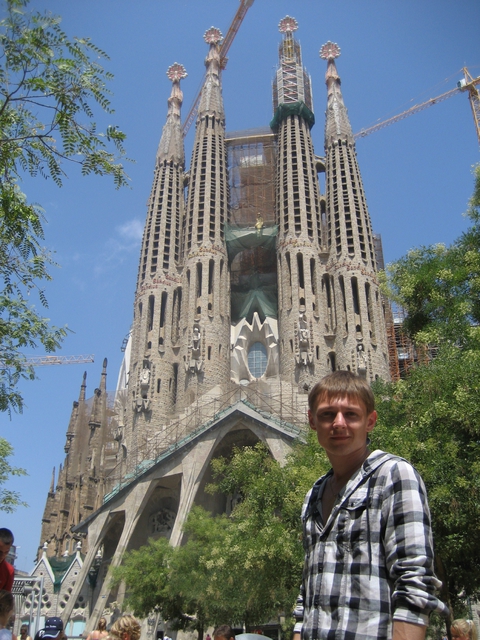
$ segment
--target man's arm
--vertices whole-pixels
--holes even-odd
[[[437,598],[436,593],[441,584],[434,574],[433,557],[433,546],[430,515],[424,484],[420,476],[409,463],[400,460],[390,468],[386,486],[390,486],[391,496],[385,499],[382,511],[385,519],[384,542],[386,566],[394,587],[392,594],[392,609],[394,626],[399,623],[406,625],[406,630],[398,627],[398,640],[405,638],[424,638],[429,615],[434,611],[441,614],[448,612],[446,606]],[[411,635],[416,632],[422,635]]]
[[[423,626],[400,621],[394,621],[393,626],[393,633],[392,640],[424,640],[426,632],[427,627]],[[296,639],[300,640],[300,638]]]

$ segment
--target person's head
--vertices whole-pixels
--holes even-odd
[[[457,619],[452,622],[451,627],[451,634],[452,640],[477,640],[477,630],[472,620],[462,619]]]
[[[5,625],[8,621],[12,614],[14,610],[14,598],[11,592],[4,590],[0,590],[0,621]]]
[[[215,629],[213,635],[214,640],[230,640],[235,639],[231,627],[228,625],[221,625]]]
[[[28,627],[26,624],[22,624],[20,631],[20,634],[22,638],[26,638],[28,635]]]
[[[374,409],[374,399],[372,391],[366,381],[348,371],[337,371],[327,376],[314,386],[309,395],[309,410],[308,415],[310,427],[316,432],[319,444],[326,452],[332,464],[337,460],[346,456],[350,459],[359,459],[368,453],[368,436],[375,426],[377,415]]]
[[[105,631],[107,626],[107,623],[105,618],[103,617],[99,620],[97,628],[100,631]]]
[[[326,376],[313,386],[308,397],[309,411],[313,412],[320,401],[341,398],[355,399],[362,402],[368,415],[372,413],[375,409],[375,398],[368,382],[363,378],[354,374],[350,371],[338,370]]]
[[[0,528],[0,563],[3,562],[6,558],[14,541],[14,537],[12,532],[6,528]]]
[[[45,625],[42,637],[43,640],[61,640],[65,637],[63,621],[58,617],[51,617],[46,619]]]
[[[110,636],[118,640],[139,640],[141,628],[139,623],[132,615],[124,615],[113,624],[110,630]]]

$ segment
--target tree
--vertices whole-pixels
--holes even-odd
[[[436,551],[437,571],[443,582],[443,596],[456,616],[463,615],[466,598],[480,598],[480,548],[477,541],[480,524],[480,408],[478,401],[480,386],[480,167],[475,168],[475,188],[468,211],[472,226],[449,247],[438,246],[416,249],[388,268],[390,295],[407,310],[406,330],[417,344],[438,346],[436,357],[428,363],[415,367],[406,379],[394,384],[377,383],[375,387],[380,420],[371,438],[376,445],[406,457],[419,469],[428,489]]]
[[[117,188],[128,183],[120,159],[126,154],[122,145],[126,135],[115,126],[110,125],[103,131],[98,129],[94,117],[95,108],[113,115],[106,86],[113,76],[98,63],[107,55],[87,39],[77,38],[71,39],[60,29],[60,17],[26,11],[29,0],[5,0],[6,16],[0,23],[0,269],[2,281],[0,292],[0,411],[22,411],[23,401],[17,386],[21,378],[34,379],[33,369],[27,365],[23,354],[25,347],[34,348],[40,344],[48,352],[54,351],[65,337],[66,329],[52,326],[29,301],[37,294],[40,305],[47,308],[47,302],[42,286],[51,279],[47,269],[53,264],[51,256],[42,246],[44,217],[41,207],[30,202],[19,186],[25,176],[49,178],[61,187],[65,161],[79,165],[82,174],[111,175]]]
[[[126,606],[142,616],[155,609],[178,628],[195,628],[201,637],[204,627],[228,621],[249,626],[258,625],[282,613],[289,617],[298,594],[303,563],[300,514],[305,494],[314,482],[329,466],[324,453],[320,451],[313,431],[306,444],[299,442],[283,467],[273,460],[264,444],[235,450],[231,459],[215,459],[212,464],[216,481],[208,490],[241,497],[229,518],[225,515],[214,516],[199,507],[192,508],[185,526],[186,544],[170,551],[165,540],[150,541],[149,545],[124,557],[123,564],[113,572],[115,584],[124,579],[127,589]]]
[[[12,467],[8,461],[8,459],[13,453],[13,448],[4,438],[0,438],[0,486],[4,484],[10,476],[17,476],[26,475],[25,470],[20,468]],[[9,513],[13,512],[18,505],[27,506],[26,503],[22,502],[18,492],[5,489],[0,489],[0,510]]]

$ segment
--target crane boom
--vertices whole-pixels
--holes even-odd
[[[479,144],[480,144],[480,94],[476,85],[480,83],[480,77],[474,78],[470,75],[466,67],[463,68],[464,78],[460,83],[460,90],[463,91],[468,90],[469,94],[469,98],[471,106]]]
[[[463,68],[464,78],[458,83],[456,87],[436,97],[414,106],[407,110],[375,125],[366,129],[363,129],[353,136],[355,140],[359,138],[364,137],[393,124],[438,103],[443,101],[461,92],[468,91],[471,105],[478,139],[480,145],[480,96],[476,85],[480,83],[480,77],[474,78],[469,74],[467,68]]]
[[[81,364],[94,362],[94,355],[90,354],[89,355],[69,356],[50,355],[36,356],[26,356],[26,364],[32,366],[60,365],[67,364]]]
[[[228,60],[227,55],[231,45],[248,10],[252,5],[255,0],[240,0],[240,4],[230,26],[221,46],[220,54],[221,58],[221,66],[223,70],[225,68]],[[190,109],[183,125],[183,136],[185,137],[197,115],[201,96],[201,91],[204,83],[202,82],[200,89]]]

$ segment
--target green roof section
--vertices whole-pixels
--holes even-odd
[[[293,115],[297,115],[303,118],[308,123],[310,130],[315,123],[315,118],[314,114],[306,105],[302,100],[294,103],[283,103],[278,106],[275,112],[274,117],[270,123],[270,128],[276,133],[282,121],[288,117]]]
[[[66,557],[49,557],[48,561],[54,575],[54,593],[59,593],[60,591],[62,582],[66,574],[75,560],[78,554],[74,553]]]
[[[240,251],[262,247],[268,250],[275,250],[275,244],[279,226],[275,225],[268,227],[263,227],[258,229],[254,227],[237,227],[226,223],[224,227],[228,254],[230,263]]]

